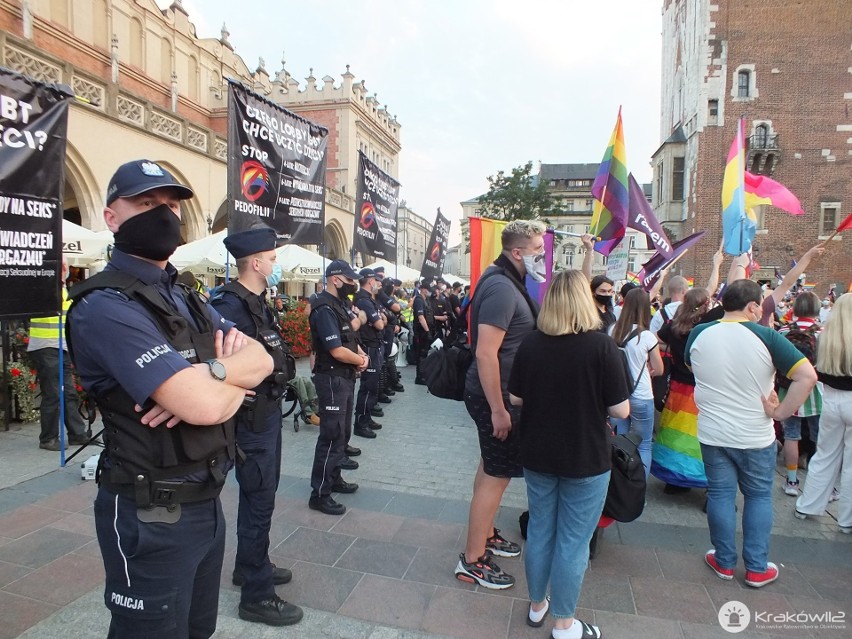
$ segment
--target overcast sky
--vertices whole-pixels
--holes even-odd
[[[599,162],[613,128],[618,108],[622,104],[628,165],[641,183],[651,181],[650,155],[659,145],[661,0],[331,0],[182,0],[199,37],[219,37],[222,22],[227,24],[232,45],[251,70],[262,56],[272,77],[285,54],[287,70],[302,83],[312,67],[314,77],[332,76],[339,82],[346,65],[401,123],[400,183],[408,206],[431,221],[438,206],[455,221],[461,217],[460,202],[487,192],[487,176],[533,161],[547,163]],[[157,0],[161,6],[169,6],[171,0]]]

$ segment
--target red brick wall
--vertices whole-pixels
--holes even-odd
[[[724,127],[706,127],[700,137],[697,175],[696,202],[689,204],[696,230],[707,229],[707,237],[684,259],[683,272],[698,273],[701,282],[709,271],[710,258],[721,240],[720,195],[724,167],[739,115],[745,117],[747,137],[753,120],[771,120],[773,131],[779,135],[781,159],[772,177],[797,194],[807,215],[796,218],[775,208],[764,207],[767,233],[755,239],[755,259],[763,266],[778,266],[782,273],[789,269],[791,257],[797,259],[818,241],[821,201],[842,201],[841,215],[852,213],[852,146],[846,142],[852,133],[836,131],[839,124],[852,124],[852,102],[843,98],[852,88],[848,68],[852,66],[852,13],[848,0],[810,0],[796,3],[779,0],[720,0],[718,13],[710,14],[716,25],[712,35],[728,43]],[[852,278],[852,232],[844,240],[831,242],[825,255],[814,261],[807,271],[808,280],[818,284],[817,293],[823,295],[831,282],[841,282],[846,287]],[[732,77],[740,64],[755,64],[757,98],[749,102],[734,102],[730,96]],[[822,149],[830,149],[837,161],[827,162],[822,155]]]
[[[328,129],[328,134],[326,187],[338,189],[342,186],[338,182],[339,171],[330,171],[345,164],[345,159],[340,158],[339,133],[339,115],[337,109],[316,109],[293,107],[289,109],[304,118]]]

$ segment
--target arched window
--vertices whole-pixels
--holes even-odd
[[[737,96],[742,98],[750,96],[750,85],[751,73],[746,70],[740,70],[737,75],[738,81],[738,85]]]
[[[135,17],[130,20],[129,32],[130,30],[130,42],[129,61],[130,65],[134,66],[140,69],[143,69],[143,29],[141,21]]]

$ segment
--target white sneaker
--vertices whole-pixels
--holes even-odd
[[[839,526],[839,532],[845,534],[852,534],[852,526]]]
[[[829,498],[829,502],[835,502],[839,500],[840,499],[840,495],[837,489],[838,488],[834,488]]]
[[[792,496],[798,496],[799,481],[797,480],[792,482],[788,479],[786,479],[784,485],[784,490],[785,494]]]

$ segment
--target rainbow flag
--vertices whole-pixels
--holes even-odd
[[[756,217],[753,210],[747,209],[745,199],[745,166],[743,120],[739,118],[735,138],[731,146],[724,174],[722,190],[722,217],[724,248],[725,253],[737,256],[749,251],[756,232]]]
[[[620,106],[616,124],[592,186],[591,191],[596,200],[595,208],[589,234],[603,238],[595,246],[595,251],[608,256],[624,236],[628,219],[629,205],[628,175],[621,112]]]
[[[501,233],[508,222],[476,217],[469,217],[470,243],[470,273],[471,295],[474,293],[478,280],[484,270],[495,261],[502,251]],[[550,228],[543,238],[544,244],[546,271],[545,282],[537,282],[527,275],[525,285],[532,299],[541,303],[552,279],[554,260],[554,234]]]
[[[785,211],[793,215],[805,215],[798,199],[784,186],[776,181],[764,176],[754,175],[745,170],[744,176],[745,204],[747,211],[757,206],[767,204]]]
[[[508,222],[476,217],[469,217],[470,255],[470,273],[471,295],[474,291],[476,284],[482,273],[499,255],[502,249],[501,232]]]

